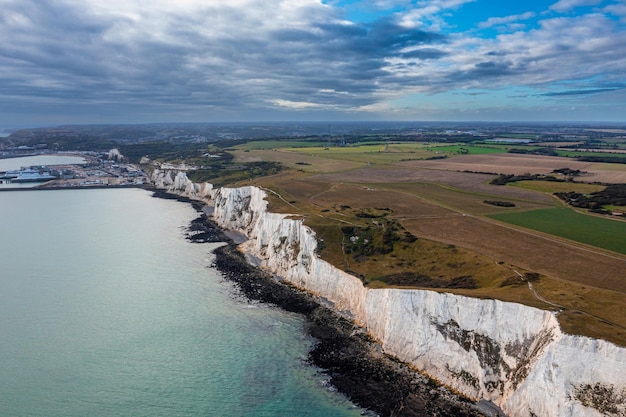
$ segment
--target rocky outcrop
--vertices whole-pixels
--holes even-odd
[[[214,204],[214,220],[222,227],[240,232],[249,238],[241,248],[257,259],[261,267],[292,283],[329,301],[338,310],[348,314],[377,340],[385,351],[471,398],[492,400],[511,416],[527,417],[600,416],[626,416],[626,350],[605,341],[563,334],[553,313],[513,303],[476,299],[431,291],[365,288],[359,279],[336,268],[316,257],[317,242],[314,233],[299,220],[290,219],[289,216],[268,212],[264,192],[256,187],[220,188],[212,192]]]
[[[185,173],[173,170],[167,170],[155,169],[152,173],[150,178],[156,187],[180,194],[186,197],[200,199],[208,197],[213,189],[212,183],[195,183],[189,180]]]

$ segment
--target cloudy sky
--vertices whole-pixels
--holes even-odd
[[[590,121],[626,121],[626,0],[185,0],[0,0],[0,128],[78,123],[132,123],[186,121],[357,120]]]

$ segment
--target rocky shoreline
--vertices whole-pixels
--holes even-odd
[[[383,417],[392,416],[404,417],[447,416],[475,416],[496,415],[489,412],[481,413],[476,405],[462,397],[456,395],[398,361],[382,353],[379,346],[367,337],[361,328],[323,305],[311,295],[277,279],[249,263],[237,247],[215,223],[203,214],[190,223],[187,238],[196,243],[214,242],[226,242],[227,244],[215,250],[216,259],[214,265],[226,279],[235,283],[242,293],[252,300],[273,304],[287,311],[301,314],[306,320],[307,331],[317,342],[308,355],[308,361],[313,365],[322,369],[330,378],[331,384],[358,406],[370,410]],[[203,204],[195,200],[158,190],[153,196],[191,203],[198,212],[202,212]]]

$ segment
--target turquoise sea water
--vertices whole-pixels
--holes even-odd
[[[324,376],[302,362],[312,342],[304,335],[302,318],[265,305],[252,304],[238,296],[236,290],[212,268],[211,244],[193,244],[184,239],[184,226],[197,215],[188,204],[152,198],[149,192],[136,189],[0,192],[0,416],[357,416],[361,411],[325,386]]]

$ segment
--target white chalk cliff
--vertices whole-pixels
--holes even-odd
[[[201,199],[209,196],[213,188],[212,184],[208,183],[195,183],[189,180],[185,173],[171,170],[155,169],[151,175],[151,179],[157,188],[161,188],[187,196],[187,197]]]
[[[317,240],[312,230],[286,215],[267,212],[266,192],[256,187],[224,188],[190,185],[182,179],[169,177],[170,189],[201,197],[210,195],[214,205],[213,218],[221,227],[239,232],[249,237],[241,249],[260,260],[260,266],[296,285],[330,301],[337,310],[348,313],[377,340],[385,351],[471,398],[489,400],[500,406],[510,417],[537,417],[626,416],[626,349],[602,340],[563,334],[554,313],[518,304],[493,300],[483,300],[426,290],[372,289],[364,287],[359,279],[340,270],[316,256]]]

